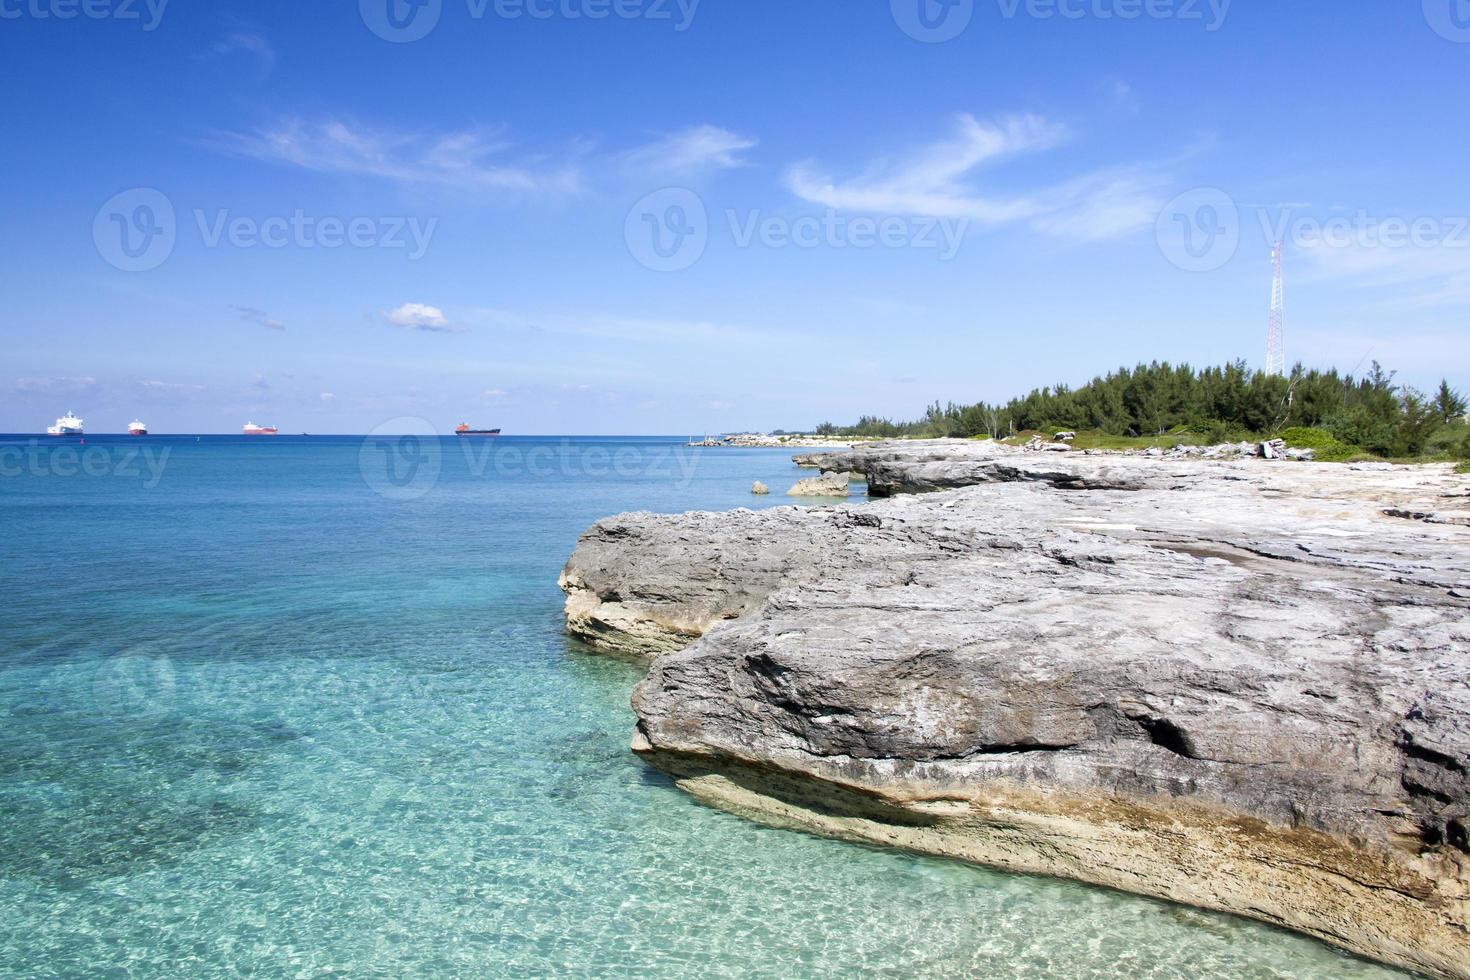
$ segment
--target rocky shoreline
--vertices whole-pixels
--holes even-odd
[[[600,521],[583,535],[562,576],[569,632],[602,651],[651,659],[635,695],[634,749],[701,800],[770,824],[1093,883],[1240,914],[1310,934],[1364,956],[1442,976],[1470,978],[1470,484],[1445,466],[1412,468],[1029,453],[989,443],[871,444],[805,458],[817,470],[866,474],[873,503],[670,516],[626,514]]]
[[[692,440],[687,444],[692,447],[717,448],[784,448],[845,449],[854,446],[854,440],[846,438],[791,434],[774,435],[763,433],[740,433],[729,435]]]

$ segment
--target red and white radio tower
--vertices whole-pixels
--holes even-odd
[[[1272,255],[1273,279],[1272,295],[1268,329],[1266,371],[1268,375],[1284,375],[1286,371],[1283,254],[1283,243],[1279,241],[1275,245]]]

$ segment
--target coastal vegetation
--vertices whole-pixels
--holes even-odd
[[[855,438],[1025,437],[1037,432],[1075,431],[1081,448],[1137,448],[1283,438],[1295,447],[1315,449],[1318,460],[1344,460],[1358,458],[1470,460],[1470,429],[1466,423],[1467,400],[1445,380],[1432,395],[1395,382],[1395,374],[1375,362],[1364,376],[1297,367],[1287,376],[1267,375],[1241,362],[1199,369],[1159,361],[1121,369],[1076,388],[1060,385],[1036,390],[1003,404],[932,404],[922,419],[902,423],[869,415],[848,427],[823,422],[815,434]]]

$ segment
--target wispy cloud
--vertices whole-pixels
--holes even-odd
[[[1163,204],[1162,177],[1147,170],[1126,168],[1089,175],[1050,189],[1038,196],[1046,205],[1047,210],[1031,219],[1031,225],[1037,230],[1074,241],[1089,242],[1113,239],[1154,224]]]
[[[382,319],[391,325],[404,329],[429,332],[463,332],[462,328],[453,326],[440,308],[420,303],[405,303],[395,309],[381,312]]]
[[[97,379],[89,376],[80,377],[49,377],[41,378],[25,377],[16,379],[14,386],[19,392],[54,394],[78,393],[90,390],[97,386]]]
[[[1336,363],[1338,367],[1359,375],[1374,358],[1389,362],[1408,377],[1420,378],[1426,386],[1441,377],[1463,377],[1470,368],[1470,351],[1463,342],[1463,334],[1453,327],[1446,329],[1413,326],[1400,321],[1391,322],[1370,315],[1363,323],[1335,320],[1326,327],[1288,327],[1288,343],[1293,357],[1302,356],[1309,362]]]
[[[999,223],[1035,215],[1038,205],[1023,199],[1006,200],[979,195],[965,182],[980,165],[1002,158],[1056,146],[1065,136],[1065,129],[1036,116],[1015,116],[995,124],[983,123],[965,113],[956,118],[953,136],[923,147],[895,164],[871,166],[863,176],[842,180],[822,171],[811,161],[796,164],[787,171],[786,184],[799,198],[840,210],[971,218],[986,223]]]
[[[438,186],[470,191],[569,194],[579,191],[582,177],[573,162],[556,162],[538,154],[511,156],[513,144],[489,129],[448,132],[408,132],[334,119],[311,122],[290,119],[255,131],[217,133],[206,141],[209,146],[225,152],[269,162],[295,166],[321,173],[346,174],[377,178],[409,185]]]
[[[661,344],[702,343],[719,345],[734,344],[758,345],[780,343],[788,344],[804,338],[788,333],[779,333],[708,321],[682,321],[618,316],[598,313],[582,315],[551,313],[532,315],[503,310],[483,309],[469,314],[477,322],[493,328],[522,330],[628,342],[643,342]]]
[[[955,119],[952,136],[927,145],[893,163],[872,164],[860,177],[837,179],[808,161],[792,166],[785,175],[788,188],[801,199],[838,210],[967,219],[985,227],[1025,221],[1038,231],[1084,242],[1114,237],[1153,223],[1163,199],[1161,176],[1142,168],[1121,168],[1084,175],[1059,184],[1013,194],[986,193],[978,187],[977,174],[987,165],[1025,154],[1052,149],[1069,138],[1067,127],[1034,115],[1010,116],[995,122],[983,122],[963,113]]]
[[[1397,308],[1426,309],[1470,305],[1470,241],[1454,244],[1392,246],[1372,239],[1350,244],[1333,243],[1320,239],[1293,243],[1291,249],[1308,265],[1308,273],[1317,278],[1339,281],[1356,288],[1394,289],[1393,305]]]
[[[1128,114],[1137,114],[1141,107],[1137,96],[1132,86],[1125,80],[1116,76],[1106,76],[1101,83],[1103,92],[1113,106]]]
[[[270,316],[265,312],[256,308],[231,305],[231,309],[241,314],[242,319],[273,330],[284,331],[285,327],[282,322]]]
[[[206,386],[201,384],[173,383],[156,380],[143,380],[137,384],[147,392],[161,394],[184,394],[206,391]]]
[[[712,124],[693,125],[628,150],[594,152],[589,140],[571,141],[561,152],[530,152],[518,146],[501,127],[482,127],[452,131],[406,130],[338,118],[311,120],[288,118],[248,131],[217,132],[202,141],[206,147],[238,156],[325,173],[371,177],[410,186],[447,188],[465,192],[571,196],[586,190],[588,170],[640,176],[690,176],[749,165],[742,154],[758,145],[759,140]]]
[[[711,170],[732,169],[748,165],[739,155],[759,144],[757,140],[714,125],[705,124],[690,127],[623,154],[622,160],[626,168],[637,173],[688,174]]]
[[[251,59],[258,77],[262,79],[270,75],[274,68],[276,60],[276,55],[273,47],[264,35],[248,30],[238,30],[232,32],[214,43],[206,53],[196,56],[200,60],[211,60],[228,59],[236,55],[242,55]]]

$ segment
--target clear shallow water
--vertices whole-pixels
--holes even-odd
[[[693,803],[628,754],[634,667],[585,653],[562,635],[556,575],[582,529],[600,516],[631,508],[667,511],[779,505],[798,474],[782,450],[690,450],[662,440],[504,440],[498,444],[366,445],[359,439],[148,439],[154,460],[122,461],[137,442],[88,436],[86,445],[0,440],[0,444],[0,975],[169,975],[774,976],[1385,978],[1398,975],[1298,937],[1239,920],[1058,881],[1031,879],[762,828]],[[748,494],[755,478],[776,489],[767,500]]]

